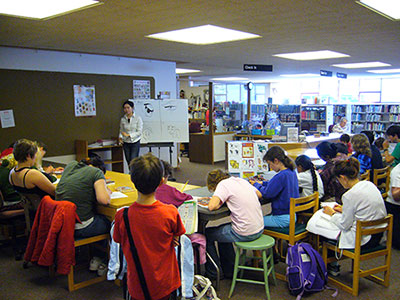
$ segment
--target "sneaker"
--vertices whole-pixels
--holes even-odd
[[[97,274],[98,276],[102,276],[106,275],[106,274],[108,270],[108,268],[106,264],[102,263],[100,263],[97,270]]]
[[[340,276],[340,265],[336,264],[337,265],[329,264],[328,265],[328,273],[332,276],[336,277]]]
[[[89,269],[91,271],[97,271],[99,267],[99,266],[102,262],[102,260],[98,257],[93,257],[90,262]]]

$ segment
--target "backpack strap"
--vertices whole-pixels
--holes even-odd
[[[142,288],[143,293],[145,297],[145,300],[151,300],[150,294],[147,286],[143,271],[137,251],[137,249],[135,246],[133,238],[131,233],[128,215],[128,213],[129,207],[128,209],[124,209],[123,214],[123,216],[128,237],[130,245],[131,252],[133,257],[138,275],[140,280],[140,284]]]
[[[314,252],[314,250],[309,244],[305,244],[305,243],[301,246],[303,246],[304,250],[310,257],[313,264],[315,265],[320,276],[320,277],[324,279],[325,284],[327,283],[326,278],[326,273],[325,275],[320,264]]]
[[[316,277],[316,273],[319,266],[314,254],[310,248],[312,248],[309,244],[305,243],[300,243],[300,245],[309,257],[311,261],[311,266],[309,274],[309,277],[306,279],[310,282],[309,283],[311,287],[314,283]],[[321,277],[324,278],[325,278],[325,276]],[[318,268],[317,266],[318,264]]]

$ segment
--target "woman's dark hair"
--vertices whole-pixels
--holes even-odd
[[[34,157],[38,150],[37,144],[34,142],[30,140],[26,139],[20,139],[14,144],[13,149],[13,153],[15,160],[21,163],[26,161],[28,156],[32,158]]]
[[[317,145],[316,149],[319,157],[326,161],[332,159],[336,157],[337,153],[337,148],[335,144],[330,142],[324,141]]]
[[[36,141],[37,147],[44,149],[42,150],[46,152],[47,152],[47,148],[46,144],[45,144],[41,141]]]
[[[285,167],[293,171],[295,169],[295,165],[293,161],[287,156],[282,148],[278,146],[272,146],[267,152],[264,156],[263,159],[265,161],[272,161],[273,163],[274,159],[276,159],[282,163],[283,163]]]
[[[131,180],[134,184],[137,190],[142,194],[147,195],[153,193],[157,188],[160,184],[164,173],[163,165],[160,160],[151,153],[147,153],[147,154],[137,157],[132,160],[130,164],[131,172]]]
[[[296,158],[295,163],[297,166],[301,166],[304,171],[311,170],[312,181],[313,187],[313,192],[318,191],[318,184],[317,177],[315,173],[315,167],[310,158],[306,155],[301,155]]]
[[[369,141],[370,145],[372,145],[374,141],[375,137],[373,132],[371,131],[363,130],[365,131],[361,131],[360,133],[366,135]]]
[[[163,166],[164,170],[163,177],[166,178],[171,176],[172,175],[172,171],[173,171],[172,167],[170,163],[163,160],[161,160],[161,162]]]
[[[348,149],[346,145],[342,143],[335,143],[336,149],[337,149],[337,153],[342,153],[346,155],[348,155]]]
[[[376,139],[374,143],[377,148],[381,150],[383,150],[383,144],[385,140],[383,137],[380,137]]]
[[[219,182],[230,177],[230,175],[226,172],[220,169],[216,169],[214,170],[213,170],[208,173],[206,182],[208,190],[212,191],[216,191],[215,190]]]
[[[341,142],[348,143],[350,142],[350,136],[347,134],[343,134],[339,137],[341,138],[339,139]]]
[[[103,173],[104,175],[106,172],[106,170],[104,162],[100,156],[96,155],[92,156],[89,156],[91,157],[82,160],[81,162],[85,163],[87,165],[91,165],[95,167],[100,169]]]
[[[386,135],[389,136],[394,136],[396,135],[399,139],[400,137],[400,126],[396,125],[392,125],[388,127],[386,131]]]
[[[353,157],[348,158],[350,159],[338,161],[335,163],[333,171],[335,176],[338,177],[341,175],[343,175],[351,179],[355,179],[358,178],[360,168],[360,164],[358,160]]]
[[[127,104],[131,106],[133,108],[134,108],[134,104],[133,101],[129,100],[127,100],[123,103],[122,107],[123,107]]]

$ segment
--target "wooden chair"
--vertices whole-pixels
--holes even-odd
[[[367,171],[362,174],[360,174],[360,180],[362,181],[366,180],[369,181],[370,179],[370,170],[365,170]]]
[[[102,276],[97,277],[84,281],[77,283],[74,280],[74,266],[71,266],[71,269],[68,275],[68,288],[70,292],[99,282],[104,281],[108,278],[106,274]],[[107,234],[101,234],[103,235],[99,235],[87,238],[76,240],[74,241],[75,248],[86,245],[92,244],[101,241],[105,240],[108,241],[111,235]],[[107,252],[109,252],[108,246],[107,248]]]
[[[380,191],[381,189],[382,196],[384,200],[387,198],[390,187],[390,173],[391,169],[389,165],[384,168],[380,169],[375,169],[374,172],[374,176],[373,183],[377,186]],[[384,183],[383,180],[380,179],[384,179]],[[384,190],[383,194],[382,190]]]
[[[315,191],[312,195],[304,197],[290,199],[290,223],[289,227],[284,228],[272,227],[265,227],[263,234],[265,234],[281,240],[287,240],[290,245],[294,245],[297,241],[302,240],[309,237],[309,233],[306,229],[306,223],[302,223],[296,222],[296,214],[300,214],[303,212],[310,213],[307,211],[311,210],[314,214],[319,208],[319,193]],[[276,274],[277,279],[286,280],[285,275],[277,273]],[[281,258],[284,257],[283,252],[282,245],[280,251]],[[319,242],[317,238],[316,244]]]
[[[10,210],[0,211],[0,225],[5,229],[1,231],[4,232],[5,236],[11,240],[11,244],[16,260],[20,260],[22,253],[18,253],[23,249],[18,250],[17,234],[18,227],[22,226],[23,229],[24,223],[24,209],[14,209]],[[0,210],[4,204],[4,198],[2,193],[0,190]]]
[[[329,276],[329,280],[330,282],[355,296],[357,296],[359,292],[359,280],[361,277],[365,277],[388,288],[389,284],[390,269],[392,238],[393,216],[389,214],[388,216],[382,219],[373,221],[357,221],[355,249],[338,249],[335,245],[328,242],[323,242],[323,259],[326,264],[335,260],[335,257],[329,258],[327,257],[328,249],[338,253],[342,252],[342,259],[349,258],[353,260],[352,271],[353,269],[353,277],[352,288],[333,277]],[[386,245],[380,245],[374,248],[365,250],[361,250],[361,242],[362,236],[374,234],[383,232],[387,232],[387,238]],[[376,258],[379,257],[385,257],[385,262],[383,265],[366,270],[362,270],[360,267],[360,262]],[[372,274],[381,273],[382,271],[384,275],[382,278]],[[371,228],[371,226],[385,226],[381,228]]]

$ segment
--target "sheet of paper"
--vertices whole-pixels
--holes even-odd
[[[186,230],[186,234],[191,234],[197,231],[198,225],[198,217],[197,202],[196,198],[191,200],[186,201],[180,206],[179,206],[178,210]]]
[[[15,127],[15,123],[13,114],[13,110],[4,110],[0,111],[0,116],[1,124],[2,128],[6,128]]]
[[[111,199],[115,199],[128,197],[128,196],[120,192],[112,192],[111,197]]]

